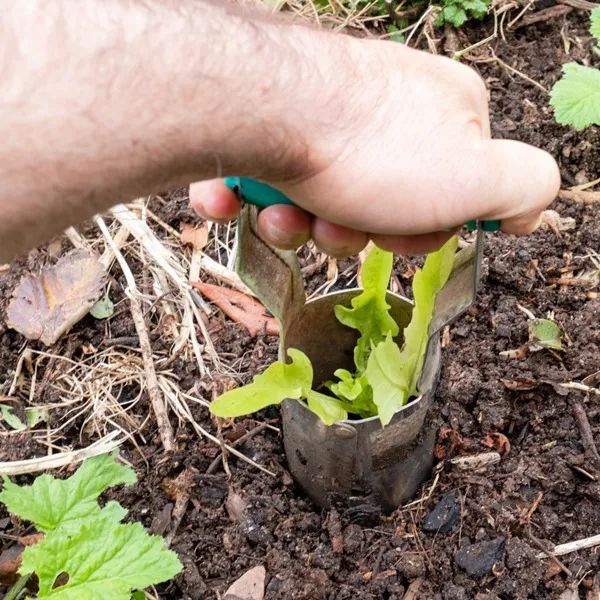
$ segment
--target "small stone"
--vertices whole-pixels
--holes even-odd
[[[264,566],[258,566],[249,570],[231,585],[224,595],[224,600],[263,600],[264,596],[266,572]]]
[[[466,571],[470,575],[476,577],[480,577],[488,574],[496,563],[502,560],[505,552],[506,539],[502,536],[493,540],[481,542],[462,547],[455,554],[455,559],[458,565]]]
[[[460,508],[458,492],[454,491],[445,495],[428,515],[422,525],[422,530],[426,532],[441,533],[447,533],[453,531],[459,523],[460,515]]]

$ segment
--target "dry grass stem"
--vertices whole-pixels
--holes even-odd
[[[125,292],[129,299],[132,318],[138,335],[146,374],[146,387],[157,423],[158,431],[165,451],[172,452],[175,448],[175,444],[173,430],[169,421],[166,406],[159,387],[154,362],[148,331],[140,303],[138,299],[138,289],[132,272],[120,250],[116,245],[106,225],[101,217],[96,217],[95,220],[107,243],[111,248],[119,264],[127,282]]]

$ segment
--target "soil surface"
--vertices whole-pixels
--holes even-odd
[[[557,561],[536,557],[544,548],[600,534],[600,470],[577,414],[586,413],[591,435],[600,445],[600,399],[558,385],[587,378],[600,369],[600,305],[593,279],[584,280],[595,268],[589,254],[600,247],[600,225],[596,207],[558,201],[553,207],[564,218],[574,218],[574,228],[556,233],[549,227],[523,239],[491,234],[486,245],[482,288],[476,305],[444,335],[443,366],[434,412],[439,425],[435,478],[425,483],[419,500],[388,515],[317,509],[303,494],[287,472],[281,437],[274,429],[264,428],[250,436],[237,448],[272,472],[273,477],[229,455],[227,476],[218,460],[208,472],[220,449],[182,425],[176,430],[178,449],[174,456],[164,457],[152,422],[136,447],[125,443],[121,454],[137,469],[139,484],[111,493],[154,533],[164,534],[170,528],[174,500],[165,492],[166,483],[186,469],[193,479],[190,502],[171,545],[186,567],[174,581],[156,588],[161,599],[219,599],[231,583],[252,567],[263,564],[267,573],[265,599],[328,600],[384,599],[463,600],[600,598],[600,553],[591,549],[566,554]],[[599,129],[577,132],[555,125],[546,94],[529,79],[549,90],[567,60],[592,61],[591,42],[587,33],[587,14],[573,9],[567,14],[510,30],[475,53],[477,67],[490,89],[493,136],[517,139],[545,148],[559,160],[565,187],[600,177]],[[208,321],[219,354],[240,359],[237,366],[245,381],[276,357],[277,339],[261,336],[253,338],[216,311]],[[43,248],[0,273],[0,395],[7,392],[25,339],[2,326],[6,302],[20,274],[54,258]],[[500,353],[521,349],[529,341],[527,318],[520,306],[543,318],[551,313],[564,332],[564,352],[542,349],[511,358]],[[104,325],[87,316],[54,350],[77,359],[84,356],[86,344],[100,348],[108,333]],[[45,453],[29,433],[0,437],[0,460],[15,460]],[[271,409],[223,428],[224,438],[232,442],[264,422],[279,427],[279,411]],[[448,532],[426,531],[429,513],[450,492],[457,520]],[[170,225],[177,228],[182,220],[194,221],[181,194],[174,194],[170,203],[151,207]],[[460,470],[449,460],[498,449],[502,460],[481,470]],[[492,21],[472,26],[446,42],[466,48],[492,32]],[[136,336],[128,311],[111,318],[110,337]],[[200,379],[194,365],[175,363],[181,389],[194,389]],[[21,535],[27,528],[0,510],[0,534]],[[315,269],[307,263],[308,289],[315,289],[325,281],[327,264]],[[76,448],[89,443],[77,423],[64,431],[66,441]],[[402,287],[409,290],[411,261],[399,260],[395,273]],[[198,422],[211,431],[216,430],[205,409],[193,409]],[[230,381],[203,382],[216,392]],[[157,330],[152,346],[160,352],[163,343]],[[337,286],[351,282],[352,272],[339,278]],[[145,396],[136,411],[149,410]],[[13,543],[0,535],[0,549]],[[480,560],[480,574],[469,573]],[[43,400],[52,401],[50,385]],[[575,276],[571,284],[555,283]],[[353,262],[340,263],[340,273]],[[501,62],[490,60],[492,50]],[[125,397],[136,389],[123,389]]]

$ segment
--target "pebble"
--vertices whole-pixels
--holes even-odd
[[[470,575],[476,577],[481,577],[491,572],[494,564],[502,560],[505,552],[506,538],[499,537],[489,541],[480,542],[462,547],[455,554],[455,559],[458,565],[466,571]]]
[[[427,516],[422,525],[422,530],[426,532],[441,533],[447,533],[453,531],[459,523],[460,515],[460,509],[459,496],[457,491],[453,491],[444,496]]]

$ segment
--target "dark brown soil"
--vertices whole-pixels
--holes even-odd
[[[221,464],[212,474],[205,473],[219,451],[184,427],[177,431],[179,449],[174,457],[164,458],[152,432],[147,433],[143,459],[133,446],[124,446],[123,455],[138,469],[139,484],[113,494],[145,525],[160,534],[168,528],[171,500],[163,489],[165,480],[191,468],[196,482],[189,505],[172,546],[184,561],[185,571],[172,582],[159,587],[160,598],[218,599],[234,580],[255,565],[264,565],[267,572],[266,599],[333,600],[422,598],[428,600],[556,599],[572,584],[579,593],[568,598],[599,599],[600,554],[588,549],[561,557],[563,571],[550,559],[537,559],[539,541],[557,545],[600,533],[600,470],[585,449],[572,405],[579,402],[587,413],[595,439],[600,445],[600,414],[598,397],[565,390],[558,383],[581,380],[600,369],[600,303],[591,287],[550,284],[566,265],[591,268],[590,251],[600,247],[600,225],[595,207],[558,202],[553,208],[564,217],[574,217],[576,228],[558,235],[549,228],[519,239],[497,234],[488,237],[483,283],[476,307],[450,329],[443,357],[442,377],[437,393],[436,416],[445,432],[437,450],[446,455],[437,467],[438,478],[432,494],[418,505],[356,522],[345,513],[318,511],[302,494],[287,472],[279,434],[266,428],[247,440],[239,449],[277,474],[273,478],[230,456],[231,479],[224,474]],[[577,133],[554,124],[546,93],[496,62],[474,64],[486,79],[491,95],[492,125],[494,136],[519,139],[547,149],[560,161],[565,186],[600,177],[599,129]],[[548,89],[558,77],[562,62],[592,58],[586,15],[574,10],[567,15],[506,33],[506,41],[492,41],[495,56]],[[251,338],[236,326],[215,315],[209,324],[220,352],[242,358],[241,369],[247,379],[276,356],[276,339]],[[519,359],[504,358],[499,353],[520,347],[528,341],[527,319],[518,304],[542,318],[551,312],[566,334],[566,352],[538,351]],[[505,553],[492,572],[482,577],[469,576],[455,561],[455,552],[467,544],[506,537]],[[425,533],[421,528],[423,520],[445,493],[458,490],[461,510],[459,527],[450,534]],[[490,433],[510,444],[500,463],[482,472],[459,472],[446,459],[489,449],[484,444]],[[0,325],[0,395],[7,390],[23,340]],[[0,437],[0,460],[10,460],[43,452],[25,433],[18,439]],[[87,318],[71,333],[73,358],[77,358],[83,341],[101,345],[105,328]],[[0,295],[7,298],[19,273],[47,259],[37,251],[0,276]],[[277,425],[278,412],[270,408],[253,419],[243,419],[224,434],[237,438],[268,418]],[[168,208],[154,207],[174,226],[191,218],[180,194]],[[479,40],[492,30],[489,22],[458,34],[464,47]],[[182,389],[190,388],[199,380],[193,366],[178,364]],[[114,318],[113,336],[135,335],[131,321],[124,315]],[[18,535],[23,527],[0,514],[0,531]],[[242,519],[225,502],[235,494],[247,506]],[[312,273],[307,286],[312,290],[323,281],[326,265]],[[400,260],[396,273],[403,286],[406,263]],[[205,411],[197,410],[197,420],[212,429]],[[566,56],[561,32],[571,40],[571,57]],[[420,583],[418,595],[406,595],[408,589]],[[78,429],[72,429],[73,445],[79,446]],[[486,46],[477,57],[491,56]],[[11,543],[0,538],[0,548]]]

